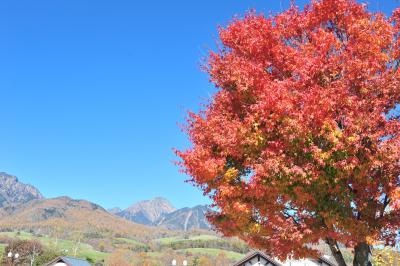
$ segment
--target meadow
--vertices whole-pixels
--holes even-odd
[[[187,235],[154,239],[145,243],[138,240],[118,236],[107,240],[107,248],[101,247],[102,251],[96,246],[89,244],[90,239],[60,239],[46,235],[23,231],[12,231],[10,232],[0,232],[0,241],[3,242],[8,239],[33,240],[39,240],[45,247],[54,251],[58,254],[83,258],[93,263],[98,262],[103,262],[115,252],[122,251],[130,252],[132,257],[140,257],[147,258],[157,265],[166,257],[180,256],[190,258],[205,256],[211,259],[221,256],[230,261],[235,261],[243,257],[248,250],[244,244],[236,240],[231,240],[223,239],[215,235],[199,234],[201,235]],[[3,257],[6,245],[5,243],[0,243],[0,253]]]

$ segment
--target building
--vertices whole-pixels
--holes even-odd
[[[260,251],[253,251],[247,255],[242,259],[234,264],[233,266],[337,266],[337,264],[332,261],[327,257],[322,257],[315,259],[290,260],[284,262],[280,262]]]
[[[283,266],[283,264],[282,264],[271,257],[270,257],[262,252],[258,251],[255,251],[251,252],[242,259],[234,264],[233,266]]]
[[[46,266],[92,266],[86,260],[72,257],[65,256],[61,256],[46,264]]]

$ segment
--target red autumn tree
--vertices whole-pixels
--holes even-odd
[[[242,18],[237,18],[219,32],[223,48],[210,54],[207,69],[212,81],[219,90],[201,112],[189,114],[186,128],[193,147],[185,151],[177,151],[183,171],[192,177],[192,181],[211,197],[217,209],[216,213],[210,215],[210,220],[218,230],[229,236],[237,236],[254,246],[284,260],[289,254],[298,257],[317,255],[310,244],[326,241],[339,265],[346,265],[337,243],[353,248],[355,255],[353,265],[370,265],[370,246],[377,242],[394,245],[400,222],[400,123],[395,108],[400,102],[400,74],[398,70],[400,55],[400,10],[395,11],[390,19],[383,14],[369,12],[366,7],[352,0],[315,0],[302,10],[295,7],[273,17],[266,17],[253,12]]]

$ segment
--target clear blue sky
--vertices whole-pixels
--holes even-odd
[[[276,1],[258,0],[240,1],[224,0],[182,1],[82,0],[1,0],[0,5],[0,148],[0,170],[19,176],[21,181],[33,184],[47,197],[66,195],[99,203],[106,208],[116,206],[125,207],[138,200],[161,196],[168,198],[176,207],[191,206],[209,202],[199,190],[184,182],[185,178],[172,162],[175,158],[172,151],[172,147],[183,148],[189,145],[176,123],[183,122],[186,109],[197,109],[199,103],[210,96],[214,90],[206,75],[199,70],[199,63],[209,49],[214,47],[217,25],[224,25],[236,14],[242,14],[251,7],[264,13],[275,12],[288,5],[289,0]],[[392,0],[371,0],[371,8],[391,12],[399,3]]]

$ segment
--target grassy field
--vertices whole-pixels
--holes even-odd
[[[31,233],[20,231],[22,232],[0,232],[0,237],[4,236],[26,240],[35,239],[41,241],[43,245],[70,256],[74,256],[74,250],[77,244],[73,241],[69,240],[57,239],[43,235],[35,235]],[[146,244],[139,241],[127,238],[118,237],[111,240],[115,248],[122,249],[128,249],[135,250],[135,248],[142,248],[142,250],[137,250],[138,253],[144,250],[148,256],[155,259],[164,256],[163,250],[150,250],[149,244]],[[243,257],[244,254],[216,248],[202,248],[198,247],[188,248],[184,248],[180,247],[175,250],[175,252],[183,254],[204,255],[212,257],[215,257],[222,253],[228,258],[232,260],[237,260]],[[158,243],[162,245],[169,245],[182,242],[211,241],[221,239],[214,235],[205,235],[198,235],[162,238],[153,240],[153,243]],[[79,243],[76,255],[77,257],[86,258],[93,262],[104,260],[104,259],[111,254],[104,252],[100,252],[90,245],[85,243]],[[0,245],[0,255],[5,253],[4,252],[5,245]]]
[[[136,240],[125,238],[114,238],[114,240],[122,242],[128,244],[135,245],[139,246],[144,245],[146,245]]]
[[[176,242],[184,241],[188,241],[203,240],[203,241],[212,240],[218,239],[218,237],[214,235],[199,235],[195,236],[189,236],[186,238],[182,236],[172,237],[161,238],[154,240],[162,244],[170,244]]]
[[[245,254],[240,253],[219,248],[204,248],[206,247],[198,248],[195,247],[191,248],[186,248],[176,249],[175,252],[182,254],[203,255],[214,257],[219,256],[217,255],[223,254],[229,259],[233,261],[237,261],[245,256]],[[158,243],[165,246],[173,246],[173,244],[199,241],[203,242],[220,240],[221,241],[227,241],[222,239],[215,235],[201,234],[203,235],[197,235],[181,236],[161,238],[154,240],[154,242]],[[158,257],[162,255],[162,253],[156,252],[151,252],[147,254],[152,257]]]
[[[0,244],[0,257],[2,257],[4,253],[6,246],[5,244]]]
[[[138,251],[146,251],[150,250],[150,248],[148,244],[143,243],[136,240],[125,238],[120,237],[118,238],[113,238],[113,245],[116,247],[123,249],[125,248]]]

